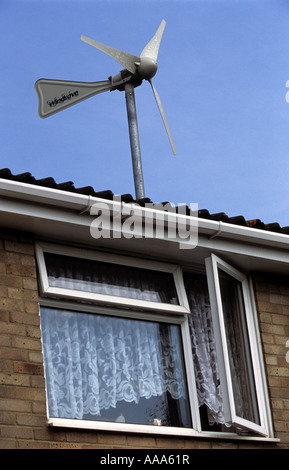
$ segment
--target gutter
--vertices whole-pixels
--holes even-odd
[[[140,207],[135,203],[124,203],[117,200],[108,200],[66,191],[7,180],[2,179],[0,182],[0,197],[4,198],[0,204],[0,214],[5,212],[5,200],[9,199],[10,203],[24,202],[52,209],[54,208],[59,210],[72,211],[80,217],[89,215],[92,206],[97,203],[105,205],[115,211],[120,211],[124,214],[131,214],[137,208],[135,217],[141,219],[147,215],[148,218],[153,215],[156,219],[164,217],[164,212],[157,209]],[[243,242],[256,245],[268,246],[284,250],[289,248],[289,235],[273,232],[216,221],[194,217],[198,227],[199,240],[202,236],[208,240],[219,239]],[[180,214],[174,214],[178,222],[184,224],[192,220],[192,216],[188,216]]]

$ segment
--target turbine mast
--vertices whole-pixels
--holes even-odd
[[[136,199],[140,199],[145,197],[144,183],[142,167],[141,155],[139,138],[137,118],[135,98],[134,87],[132,83],[125,83],[125,93],[127,113],[130,141],[131,153],[133,170],[134,180]]]

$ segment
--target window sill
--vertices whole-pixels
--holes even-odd
[[[199,432],[191,428],[153,426],[124,423],[116,423],[99,421],[56,418],[48,418],[47,425],[53,427],[63,427],[77,429],[82,429],[100,431],[105,431],[141,434],[163,436],[172,436],[198,438],[241,441],[249,441],[275,443],[280,442],[280,439],[260,436],[243,436],[232,433],[221,432],[221,433],[205,431]]]

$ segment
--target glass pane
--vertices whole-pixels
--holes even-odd
[[[219,277],[225,326],[233,389],[235,407],[237,416],[255,423],[260,424],[255,385],[251,354],[245,312],[242,284],[237,280],[220,269],[219,270]]]
[[[50,287],[58,287],[89,292],[156,302],[159,302],[179,305],[174,279],[172,274],[168,273],[102,262],[93,260],[58,255],[49,253],[44,253],[49,283]]]
[[[41,325],[49,417],[106,421],[168,426],[191,427],[191,421],[180,329],[179,325],[175,325],[76,312],[41,307]]]

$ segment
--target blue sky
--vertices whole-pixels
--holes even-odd
[[[119,72],[122,68],[113,60],[80,40],[81,34],[138,56],[164,18],[167,22],[158,57],[159,69],[153,81],[162,101],[178,155],[173,156],[150,86],[146,81],[135,90],[146,195],[155,202],[196,203],[212,212],[225,212],[230,216],[244,215],[246,219],[259,218],[265,222],[279,222],[281,226],[289,225],[289,104],[285,99],[289,77],[289,0],[283,0],[3,0],[0,4],[0,73],[1,95],[0,118],[1,156],[0,168],[9,167],[13,173],[31,172],[37,179],[52,176],[58,182],[73,181],[77,187],[92,185],[96,191],[111,189],[115,194],[134,193],[134,189],[124,94],[118,91],[98,95],[44,120],[38,117],[38,106],[34,83],[39,78],[86,81],[100,81]]]

